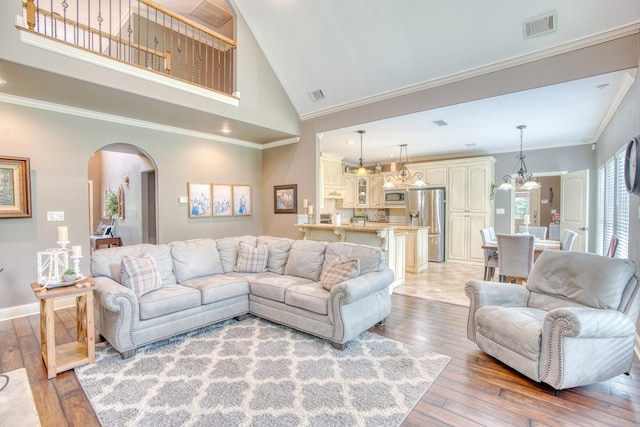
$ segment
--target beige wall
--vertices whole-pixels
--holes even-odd
[[[89,220],[87,187],[90,157],[98,150],[113,143],[123,143],[135,146],[146,152],[157,167],[158,213],[159,243],[185,239],[261,233],[263,209],[262,180],[262,150],[169,133],[3,103],[0,103],[0,145],[3,155],[29,157],[31,162],[31,176],[32,218],[0,219],[0,267],[5,269],[0,275],[1,309],[35,302],[29,284],[37,279],[36,253],[55,246],[56,226],[67,225],[72,245],[83,245],[85,257],[81,261],[81,271],[89,272]],[[254,214],[246,217],[209,218],[189,219],[186,204],[178,204],[179,196],[186,196],[188,181],[246,184],[252,185]],[[63,223],[47,221],[46,211],[64,211],[65,219]],[[121,180],[122,170],[114,169],[114,185]]]

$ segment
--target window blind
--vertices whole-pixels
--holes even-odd
[[[625,151],[624,149],[616,154],[615,159],[616,163],[615,202],[615,220],[614,233],[618,239],[618,244],[616,252],[616,257],[626,259],[628,256],[629,204],[629,196],[626,190],[624,178],[624,165]]]

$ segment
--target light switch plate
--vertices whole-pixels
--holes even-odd
[[[47,211],[47,221],[54,222],[59,222],[64,221],[64,211]]]
[[[504,215],[505,213],[505,209],[503,208],[497,208],[496,210],[496,214],[499,215]]]
[[[188,202],[188,198],[185,196],[180,196],[179,199],[179,203],[184,204],[186,204]]]

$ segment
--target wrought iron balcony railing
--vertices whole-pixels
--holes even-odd
[[[233,94],[234,56],[236,42],[148,0],[28,0],[22,4],[29,30],[54,39],[124,62],[168,75],[199,86],[229,95]]]

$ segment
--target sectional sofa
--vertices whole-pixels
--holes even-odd
[[[265,236],[242,236],[217,239],[198,239],[154,245],[143,244],[96,250],[92,256],[92,274],[99,287],[95,292],[95,324],[100,334],[125,358],[134,356],[136,348],[159,340],[231,318],[243,319],[249,313],[328,340],[337,348],[343,348],[344,344],[377,323],[383,322],[390,312],[390,285],[394,279],[393,271],[385,266],[385,255],[380,248],[350,243],[295,240]]]

